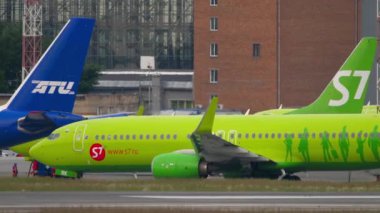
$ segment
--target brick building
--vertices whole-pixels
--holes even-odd
[[[223,107],[233,109],[259,111],[280,106],[289,107],[296,107],[306,105],[316,99],[352,50],[360,38],[361,26],[362,0],[218,0],[194,0],[194,98],[195,104],[207,105],[211,96],[217,95]]]

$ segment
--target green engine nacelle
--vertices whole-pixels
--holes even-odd
[[[171,153],[164,154],[158,155],[153,159],[152,164],[152,168],[153,176],[157,178],[192,178],[207,177],[207,165],[204,161],[203,163],[198,156],[194,154]]]

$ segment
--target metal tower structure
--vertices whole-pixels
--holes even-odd
[[[42,38],[42,5],[40,0],[24,0],[23,24],[22,57],[22,81],[23,81],[40,58],[42,50],[42,42],[41,44]]]

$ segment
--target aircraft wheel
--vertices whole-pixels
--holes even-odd
[[[283,179],[283,180],[296,181],[301,181],[301,178],[299,176],[293,175],[286,175]]]

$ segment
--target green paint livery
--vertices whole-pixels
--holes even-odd
[[[367,88],[368,79],[375,53],[376,39],[366,38],[361,41],[321,96],[312,104],[306,107],[278,115],[226,116],[215,116],[217,100],[213,100],[203,118],[199,116],[159,116],[112,118],[82,121],[57,129],[46,139],[32,147],[30,154],[43,163],[59,168],[81,172],[140,171],[152,171],[156,177],[201,177],[222,173],[228,177],[242,176],[259,177],[286,177],[286,173],[290,174],[298,171],[309,170],[349,170],[378,168],[380,164],[378,148],[380,144],[380,136],[377,129],[380,122],[380,116],[373,114],[351,114],[361,112]]]

